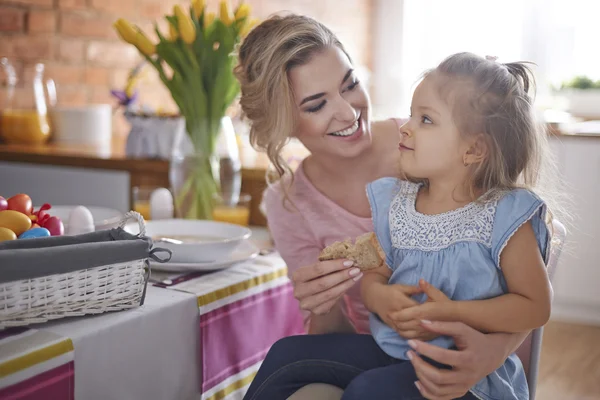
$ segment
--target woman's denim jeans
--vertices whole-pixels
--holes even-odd
[[[348,334],[327,334],[294,336],[282,339],[273,345],[245,396],[244,400],[284,400],[305,385],[312,383],[324,383],[334,385],[344,389],[343,400],[366,399],[394,399],[403,400],[424,399],[414,384],[418,380],[411,362],[394,359],[382,351],[370,335]],[[460,398],[465,400],[476,399],[472,394]],[[437,367],[448,368],[430,360],[426,360]]]

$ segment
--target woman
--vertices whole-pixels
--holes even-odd
[[[331,31],[319,22],[302,15],[272,16],[255,28],[245,40],[239,51],[239,63],[236,73],[241,85],[241,107],[252,125],[250,136],[253,147],[266,152],[282,179],[267,190],[264,198],[269,226],[277,248],[286,262],[295,288],[295,296],[305,314],[305,324],[309,333],[353,332],[368,333],[368,312],[361,301],[358,282],[363,275],[346,260],[318,262],[318,254],[328,244],[374,230],[365,190],[366,184],[381,177],[398,175],[397,165],[399,132],[397,119],[370,123],[370,99],[353,70],[352,62],[341,43]],[[425,397],[432,399],[449,399],[463,396],[472,385],[499,367],[524,339],[526,334],[482,334],[461,323],[435,322],[418,328],[454,337],[458,350],[445,350],[418,340],[416,351],[421,355],[442,364],[454,366],[451,370],[439,369],[417,356],[412,360]],[[303,355],[301,351],[274,346],[246,395],[250,399],[261,384],[272,382],[266,372],[290,364]],[[281,156],[281,148],[290,137],[298,138],[311,153],[292,175]],[[302,398],[326,398],[324,392],[313,392]],[[411,288],[398,288],[408,294]]]

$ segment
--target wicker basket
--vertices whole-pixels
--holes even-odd
[[[128,212],[118,228],[81,235],[10,241],[0,243],[0,329],[15,326],[21,326],[66,317],[100,313],[137,307],[143,304],[149,273],[148,258],[160,259],[154,254],[158,251],[170,252],[164,249],[152,248],[152,241],[145,236],[144,220],[138,212]],[[139,222],[140,233],[134,236],[122,229],[131,217]]]

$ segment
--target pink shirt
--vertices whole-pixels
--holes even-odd
[[[293,185],[288,190],[289,196],[293,201],[297,211],[288,201],[285,208],[283,204],[283,195],[279,184],[274,184],[266,190],[263,199],[268,221],[268,226],[275,241],[275,246],[285,261],[290,273],[300,267],[315,263],[322,249],[334,242],[343,240],[349,237],[354,238],[364,233],[373,231],[373,226],[371,218],[358,217],[339,206],[315,188],[305,175],[302,164],[296,169]],[[358,332],[363,333],[369,333],[368,312],[364,306],[360,294],[360,284],[355,284],[344,297],[343,311]],[[305,327],[308,320],[308,311],[305,315]]]

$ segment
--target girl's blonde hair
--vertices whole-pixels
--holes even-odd
[[[277,179],[287,174],[294,177],[288,164],[281,154],[282,149],[295,130],[297,109],[287,73],[293,68],[308,63],[314,55],[332,46],[338,47],[350,58],[336,35],[323,24],[309,17],[293,14],[282,16],[272,16],[254,28],[239,48],[238,57],[239,62],[234,71],[241,87],[240,105],[243,112],[250,121],[250,142],[255,149],[266,152],[275,169]],[[288,198],[284,188],[285,199]]]
[[[469,53],[458,53],[447,58],[436,68],[426,73],[425,77],[431,74],[443,79],[440,89],[449,99],[452,106],[453,118],[462,135],[472,135],[483,134],[489,150],[485,160],[474,167],[470,186],[485,192],[504,189],[525,188],[537,193],[547,203],[549,210],[547,223],[551,223],[552,213],[561,213],[555,186],[550,183],[556,168],[549,150],[546,128],[536,122],[535,111],[530,91],[534,91],[535,81],[531,71],[525,62],[501,63],[489,58],[485,58]]]

